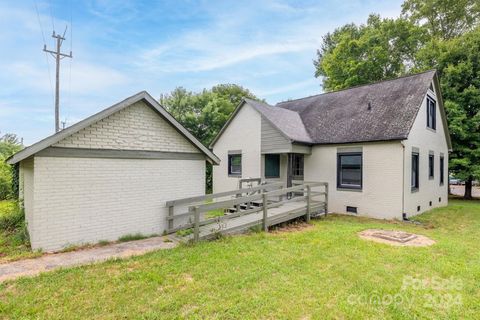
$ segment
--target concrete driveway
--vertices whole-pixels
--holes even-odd
[[[465,186],[463,185],[451,185],[450,187],[452,195],[463,196],[465,191]],[[478,198],[480,198],[480,187],[473,187],[472,192],[472,196]]]

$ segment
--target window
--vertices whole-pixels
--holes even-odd
[[[358,213],[357,207],[349,206],[347,206],[346,209],[347,212],[352,213],[356,213],[354,214]]]
[[[280,176],[280,155],[278,154],[266,154],[265,157],[265,177],[268,178],[279,178]]]
[[[337,187],[339,188],[358,189],[362,189],[362,153],[338,153],[337,158]]]
[[[429,179],[434,179],[434,156],[433,154],[429,154],[428,163],[429,165]]]
[[[440,185],[443,185],[444,183],[444,157],[442,156],[440,156]]]
[[[242,167],[241,162],[242,158],[241,154],[229,154],[228,157],[228,174],[232,176],[241,176],[242,171]]]
[[[411,187],[412,191],[418,190],[419,186],[419,154],[414,152],[413,151],[411,162],[412,162],[411,167],[412,165],[411,172]]]
[[[434,99],[429,96],[427,96],[427,127],[432,129],[435,130],[436,128],[436,103]]]
[[[303,179],[304,173],[304,156],[301,154],[292,154],[292,174],[295,179]]]

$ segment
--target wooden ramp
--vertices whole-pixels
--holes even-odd
[[[312,217],[327,214],[328,198],[328,184],[319,182],[309,182],[286,189],[283,182],[263,184],[255,187],[191,198],[182,199],[166,202],[169,208],[168,225],[167,233],[177,241],[196,241],[218,237],[219,234],[226,234],[239,233],[259,226],[267,232],[269,226],[275,225],[304,216],[307,221]],[[176,213],[176,207],[187,211],[182,213]]]

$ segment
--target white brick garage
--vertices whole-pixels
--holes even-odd
[[[167,210],[164,203],[168,200],[205,194],[205,160],[218,164],[218,159],[183,128],[147,94],[142,92],[75,125],[21,151],[8,160],[11,164],[20,162],[20,195],[24,202],[27,223],[33,249],[53,251],[72,245],[95,243],[101,240],[116,240],[123,235],[139,233],[146,235],[161,234],[166,226]]]

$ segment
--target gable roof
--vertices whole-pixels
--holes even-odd
[[[313,142],[310,137],[301,118],[299,113],[285,108],[276,108],[264,103],[249,99],[244,99],[248,104],[252,106],[268,120],[282,133],[289,139],[296,142],[309,143]]]
[[[309,144],[336,144],[377,141],[403,140],[407,139],[427,91],[433,81],[438,93],[437,97],[449,149],[451,149],[451,143],[437,75],[435,69],[430,71],[375,83],[279,103],[275,106],[248,99],[243,100],[260,112],[264,118],[268,119],[282,134],[293,142]],[[211,145],[215,143],[235,114],[235,112],[214,140]]]
[[[143,101],[157,112],[181,134],[194,145],[203,153],[205,154],[208,160],[214,164],[219,164],[219,158],[215,155],[197,139],[171,115],[149,94],[145,91],[142,91],[134,95],[79,122],[44,139],[18,152],[7,159],[7,163],[14,164],[27,158],[77,132],[113,114],[132,105],[137,102]]]

